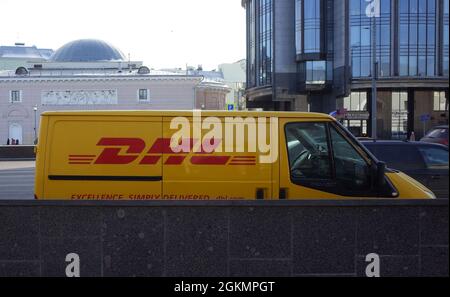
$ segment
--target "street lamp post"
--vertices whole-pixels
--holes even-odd
[[[376,17],[372,17],[371,28],[372,26],[372,71],[371,75],[372,87],[371,113],[371,117],[372,137],[373,139],[377,139],[377,87],[376,83],[378,66],[377,64],[376,49]]]
[[[36,104],[33,108],[34,112],[34,144],[36,144],[37,140],[37,106]]]
[[[371,18],[371,26],[372,30],[371,34],[372,54],[372,69],[371,73],[372,89],[371,112],[371,135],[374,140],[377,138],[377,88],[376,84],[377,74],[376,47],[376,40],[377,36],[376,27],[376,18],[380,18],[380,0],[366,0],[366,2],[369,2],[366,8],[366,16]]]

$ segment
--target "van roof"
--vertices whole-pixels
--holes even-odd
[[[187,117],[192,116],[193,110],[186,111],[166,110],[104,110],[88,111],[82,110],[84,111],[47,111],[40,114],[43,116],[161,116],[185,116]],[[323,113],[303,112],[270,111],[216,111],[206,110],[208,111],[201,110],[202,116],[216,116],[220,117],[233,116],[254,116],[275,117],[298,118],[310,118],[333,119],[333,117]]]

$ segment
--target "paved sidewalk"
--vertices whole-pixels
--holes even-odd
[[[0,200],[8,199],[11,200],[21,199],[29,200],[34,199],[34,187],[35,165],[35,161],[0,161]]]
[[[0,170],[23,169],[21,168],[34,168],[35,166],[35,161],[0,161]]]

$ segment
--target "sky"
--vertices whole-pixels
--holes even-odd
[[[29,46],[35,45],[39,48],[51,48],[55,50],[71,40],[89,38],[100,39],[110,43],[120,49],[126,57],[130,54],[131,60],[144,62],[144,65],[157,69],[166,68],[185,68],[186,64],[196,67],[201,64],[204,70],[216,69],[219,64],[235,62],[245,57],[245,12],[240,0],[44,0],[0,0],[0,45],[12,45],[16,42],[22,42]]]

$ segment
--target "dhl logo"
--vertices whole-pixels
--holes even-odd
[[[199,141],[196,139],[181,143],[188,143],[189,148],[181,148],[180,152],[176,152],[171,148],[171,138],[158,138],[149,149],[145,153],[146,144],[144,140],[139,138],[101,138],[97,145],[105,147],[99,155],[69,155],[68,163],[75,165],[88,165],[92,164],[111,165],[123,165],[138,161],[140,165],[153,165],[158,163],[164,154],[169,154],[168,158],[164,162],[165,165],[180,165],[189,157],[190,163],[194,165],[256,165],[256,156],[212,156],[215,147],[220,144],[220,140],[209,139],[205,139],[202,144],[199,152],[195,152],[190,157],[188,152],[192,152],[193,147]],[[212,148],[211,152],[207,152],[202,148],[207,147]],[[125,154],[120,152],[126,147]]]

